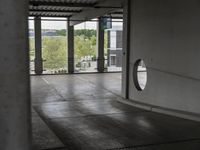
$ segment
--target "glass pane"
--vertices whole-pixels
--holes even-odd
[[[137,71],[137,76],[139,85],[142,90],[144,90],[145,87],[147,82],[147,71],[146,66],[143,60],[141,60],[138,66]]]
[[[75,26],[74,37],[74,48],[75,54],[74,52],[75,62],[75,71],[76,73],[81,72],[96,72],[97,70],[96,51],[96,33],[97,25],[96,21],[92,21],[90,22],[85,22]]]
[[[30,74],[35,74],[34,67],[35,52],[35,44],[34,29],[34,20],[29,20],[29,53],[30,59],[29,57],[30,63]]]
[[[143,91],[145,89],[147,82],[147,69],[145,64],[143,60],[139,59],[135,62],[133,70],[133,79],[135,86],[138,91]]]
[[[66,21],[52,21],[42,20],[42,48],[43,66],[44,70],[43,73],[46,74],[60,74],[67,73],[67,47],[66,28]]]

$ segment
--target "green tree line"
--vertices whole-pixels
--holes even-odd
[[[61,30],[57,30],[57,36],[46,36],[42,38],[42,57],[44,61],[43,66],[44,64],[44,69],[51,69],[49,70],[66,68],[67,64],[67,46],[66,31],[67,30],[63,29]],[[75,57],[76,61],[80,61],[81,58],[85,56],[91,56],[95,58],[96,56],[96,30],[82,29],[78,30],[74,30],[74,45]],[[30,38],[30,59],[33,60],[35,55],[34,50],[34,38]],[[107,34],[105,34],[105,50],[107,46]]]
[[[82,36],[83,35],[87,38],[91,38],[92,36],[96,36],[96,30],[92,29],[78,29],[74,31],[74,36]],[[60,30],[56,30],[56,35],[59,36],[66,36],[66,29],[62,29]]]

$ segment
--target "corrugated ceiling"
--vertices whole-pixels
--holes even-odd
[[[29,16],[33,16],[48,17],[70,17],[78,13],[80,13],[86,9],[90,9],[95,8],[99,1],[103,1],[101,0],[29,0]]]

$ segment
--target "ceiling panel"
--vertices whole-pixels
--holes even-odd
[[[29,0],[29,16],[33,16],[48,17],[48,16],[53,17],[70,17],[82,12],[86,10],[95,9],[100,9],[98,8],[97,7],[99,2],[103,2],[106,0]]]

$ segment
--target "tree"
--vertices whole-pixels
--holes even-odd
[[[104,35],[104,55],[107,55],[108,53],[108,32],[105,32]]]
[[[30,53],[29,51],[30,55],[30,60],[33,61],[35,57],[35,45],[34,47],[35,42],[34,44],[35,40],[34,38],[29,38],[29,49]]]
[[[84,35],[80,36],[76,36],[75,39],[75,55],[76,59],[80,59],[85,56],[93,56],[93,58],[96,54],[96,42],[95,37],[93,37],[90,39],[84,37]]]
[[[47,61],[44,62],[44,68],[47,69],[58,69],[65,68],[67,63],[66,42],[66,38],[64,37],[44,37],[43,40],[42,45],[43,43],[42,50],[43,59]]]
[[[75,36],[83,36],[84,34],[85,38],[89,39],[93,36],[96,36],[96,30],[92,29],[77,29],[79,30],[75,30],[74,35]]]
[[[67,40],[65,34],[66,36],[66,30],[64,29],[62,30],[57,30],[57,37],[43,37],[42,42],[42,54],[43,60],[47,60],[43,63],[45,69],[53,70],[57,70],[66,68],[67,64],[67,49],[66,42]],[[80,29],[82,30],[75,30],[75,35],[74,39],[75,45],[75,57],[79,62],[81,58],[82,58],[86,56],[96,57],[96,30]],[[33,60],[35,56],[34,39],[35,38],[30,38],[30,59]],[[107,54],[107,34],[105,34],[105,43],[104,47],[105,51],[105,54]]]
[[[62,29],[60,30],[56,30],[57,37],[58,36],[66,36],[66,29]]]

